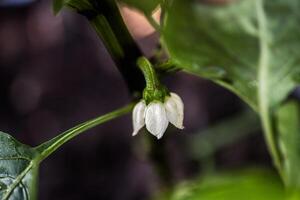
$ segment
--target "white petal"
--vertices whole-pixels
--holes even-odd
[[[146,105],[144,101],[140,101],[140,102],[136,104],[133,110],[132,114],[133,128],[134,130],[132,134],[134,136],[138,133],[141,128],[145,125],[145,121],[144,116]]]
[[[151,102],[147,107],[145,113],[145,119],[146,127],[148,131],[159,139],[162,137],[168,126],[168,121],[163,103],[159,102]]]
[[[168,97],[164,104],[165,104],[165,108],[167,113],[168,120],[176,127],[180,129],[183,129],[184,109],[184,105],[181,99],[178,95],[174,93],[170,93],[171,95],[172,96]]]

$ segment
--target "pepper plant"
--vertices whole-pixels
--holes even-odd
[[[228,1],[222,6],[207,1],[191,0],[54,0],[53,7],[56,14],[65,6],[85,17],[103,42],[127,84],[133,101],[128,105],[79,125],[36,147],[31,147],[19,142],[6,133],[0,133],[0,198],[4,200],[37,199],[36,193],[38,169],[41,162],[70,140],[84,131],[130,112],[135,108],[133,114],[134,136],[145,124],[148,131],[160,139],[164,133],[169,122],[181,129],[183,128],[183,104],[179,96],[169,91],[160,81],[160,77],[168,75],[180,70],[186,73],[210,80],[236,94],[254,110],[260,118],[266,144],[282,183],[274,184],[274,180],[264,173],[255,172],[253,176],[249,176],[245,173],[238,173],[224,176],[220,184],[213,184],[219,181],[220,177],[210,177],[206,184],[196,182],[192,184],[185,185],[183,192],[178,195],[168,194],[161,197],[167,199],[243,199],[241,191],[247,192],[247,199],[299,199],[300,175],[299,169],[300,161],[300,113],[299,102],[289,97],[300,81],[300,0],[236,0]],[[144,15],[154,27],[160,36],[161,51],[166,52],[167,58],[158,54],[146,59],[127,29],[119,10],[124,4],[136,9]],[[161,18],[158,24],[152,17],[152,13],[157,9],[161,9]],[[220,185],[226,186],[227,190],[221,189]],[[256,185],[249,188],[249,184]],[[127,134],[132,134],[130,129]]]

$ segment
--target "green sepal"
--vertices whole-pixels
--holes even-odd
[[[145,101],[147,105],[151,102],[154,101],[159,101],[163,103],[165,102],[166,97],[170,96],[170,92],[169,91],[165,86],[161,85],[160,86],[160,87],[153,90],[145,88],[143,92],[143,98]]]

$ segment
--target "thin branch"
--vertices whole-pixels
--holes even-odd
[[[37,160],[40,162],[46,158],[58,149],[64,144],[81,133],[82,133],[98,125],[103,124],[103,123],[126,114],[132,110],[134,104],[132,103],[120,109],[119,109],[96,118],[83,123],[76,126],[66,131],[52,139],[36,147],[35,149],[40,152],[40,155],[39,155]]]

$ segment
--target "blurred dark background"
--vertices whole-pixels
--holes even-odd
[[[11,134],[23,143],[35,146],[49,139],[81,122],[108,112],[127,104],[130,100],[126,86],[103,45],[85,19],[73,12],[65,11],[54,17],[51,8],[51,1],[47,0],[34,1],[26,0],[0,0],[0,130]],[[137,137],[131,137],[131,116],[127,115],[90,130],[74,139],[41,164],[39,182],[39,200],[75,200],[79,199],[128,200],[137,200],[148,199],[163,186],[163,182],[156,172],[154,165],[160,162],[147,156],[147,146],[144,141],[145,132],[140,133]],[[193,179],[206,169],[202,166],[212,163],[218,170],[239,168],[249,165],[270,166],[270,162],[256,118],[249,122],[244,120],[246,131],[242,127],[235,135],[243,134],[222,147],[213,150],[213,155],[203,156],[203,160],[197,159],[190,151],[190,141],[196,142],[199,137],[205,141],[204,131],[234,117],[237,118],[248,109],[238,97],[211,82],[181,72],[168,77],[164,80],[171,90],[181,95],[185,104],[185,130],[181,131],[171,128],[161,141],[154,141],[159,148],[158,155],[165,161],[169,182],[176,183],[182,180]],[[150,56],[157,45],[158,36],[140,21],[141,16],[127,14],[127,23],[131,24],[131,30],[145,54]],[[229,139],[234,132],[234,125],[226,133]],[[204,152],[199,144],[199,153]]]

